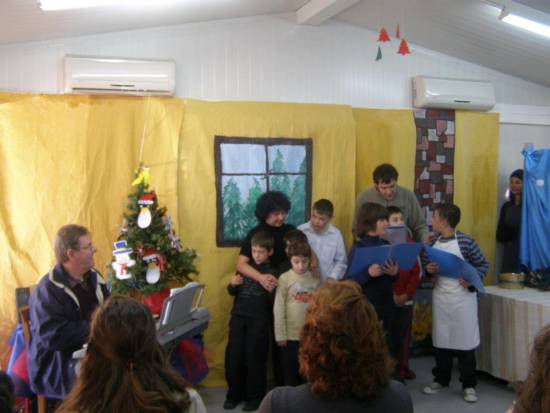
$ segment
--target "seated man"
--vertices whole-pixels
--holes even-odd
[[[73,352],[81,348],[88,338],[91,316],[94,310],[109,294],[104,281],[100,274],[93,268],[94,262],[93,256],[96,250],[91,240],[91,235],[85,227],[74,225],[65,225],[58,231],[55,242],[55,252],[57,263],[40,281],[32,293],[29,301],[31,338],[29,347],[28,362],[30,385],[33,391],[50,399],[62,399],[71,389],[75,378]]]

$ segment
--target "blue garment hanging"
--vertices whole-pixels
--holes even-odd
[[[523,150],[524,160],[524,171],[520,241],[520,263],[532,271],[550,267],[550,149],[536,150],[530,145]]]

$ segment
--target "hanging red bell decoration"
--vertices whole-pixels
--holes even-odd
[[[397,53],[403,55],[409,54],[411,53],[408,46],[407,41],[404,39],[402,39]]]
[[[390,41],[390,38],[387,31],[385,27],[382,27],[380,31],[378,41],[381,42],[386,42]]]

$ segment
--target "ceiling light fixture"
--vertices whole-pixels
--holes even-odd
[[[547,14],[521,4],[508,1],[505,4],[499,17],[502,21],[520,28],[550,38],[550,15]]]
[[[129,5],[133,6],[137,5],[141,6],[145,6],[149,5],[154,6],[164,3],[174,2],[178,0],[158,0],[154,1],[148,0],[38,0],[40,7],[43,11],[50,11],[85,8],[97,7]]]

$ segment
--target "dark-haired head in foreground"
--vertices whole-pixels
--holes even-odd
[[[106,300],[96,311],[93,318],[89,343],[75,387],[56,412],[136,413],[153,412],[184,412],[190,404],[190,399],[186,390],[187,384],[169,365],[164,353],[157,340],[155,323],[148,308],[130,297],[115,295]]]

